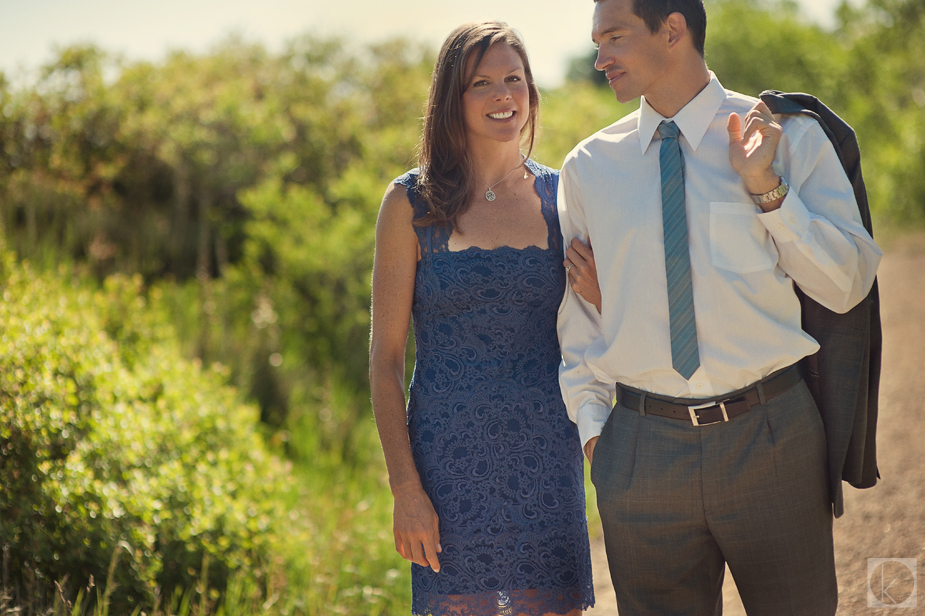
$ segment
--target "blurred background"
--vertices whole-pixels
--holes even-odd
[[[370,407],[367,376],[370,278],[378,204],[389,181],[414,166],[420,119],[436,48],[454,26],[473,19],[498,17],[522,32],[543,94],[537,160],[556,168],[576,142],[633,110],[638,104],[620,105],[592,67],[591,2],[514,1],[426,2],[214,1],[0,0],[0,380],[0,547],[3,551],[0,614],[5,610],[134,613],[394,614],[408,611],[409,569],[393,550],[390,497]],[[807,91],[819,97],[857,129],[876,229],[920,227],[925,211],[925,0],[708,0],[707,62],[726,87],[754,95],[765,89]]]
[[[570,60],[590,48],[589,26],[593,11],[593,2],[572,2],[567,5],[555,0],[471,0],[465,3],[423,2],[411,0],[326,2],[321,0],[188,0],[125,3],[114,0],[35,0],[29,3],[0,0],[5,20],[0,25],[0,70],[10,72],[17,68],[33,69],[52,59],[55,47],[91,42],[112,53],[120,53],[132,60],[163,58],[168,50],[183,50],[200,54],[233,32],[252,42],[257,42],[278,53],[289,39],[309,33],[325,37],[338,36],[354,47],[403,36],[436,48],[451,30],[465,21],[487,18],[504,20],[520,31],[529,49],[537,78],[543,87],[557,87],[563,83]],[[801,19],[828,28],[835,27],[840,0],[799,0],[793,3]],[[859,6],[862,0],[851,0],[852,6]]]

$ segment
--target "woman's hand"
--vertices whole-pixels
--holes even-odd
[[[575,237],[566,252],[567,257],[564,262],[569,283],[574,291],[584,299],[595,306],[600,314],[601,310],[601,295],[593,253],[590,244],[586,245]]]
[[[403,558],[422,566],[429,566],[436,572],[441,571],[437,554],[443,550],[440,544],[439,520],[431,501],[419,485],[393,489],[394,502],[393,521],[393,531],[396,549]]]

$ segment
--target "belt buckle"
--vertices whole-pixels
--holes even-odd
[[[728,422],[729,420],[725,406],[725,401],[720,401],[718,402],[712,402],[700,405],[688,406],[688,409],[693,425],[697,427],[712,425],[717,423]],[[700,423],[697,412],[706,409],[718,406],[722,412],[723,419],[706,423]]]

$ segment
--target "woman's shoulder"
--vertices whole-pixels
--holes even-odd
[[[423,229],[414,223],[426,215],[428,209],[422,196],[419,183],[420,173],[418,168],[414,168],[396,178],[389,184],[382,202],[380,218],[382,215],[393,216],[412,225],[416,233],[420,234]]]
[[[417,187],[420,173],[418,168],[414,168],[399,176],[392,181],[392,184],[402,185],[407,189],[416,189]]]
[[[420,196],[420,188],[419,183],[420,173],[418,168],[414,168],[394,179],[387,190],[386,197],[388,198],[397,193],[402,193],[404,204],[409,204],[415,213],[415,217],[421,216],[426,210],[423,199]],[[400,187],[404,187],[403,191]]]
[[[391,214],[397,214],[400,212],[412,212],[414,205],[414,194],[417,188],[417,169],[413,169],[392,180],[387,187],[384,195],[381,207],[383,212]]]

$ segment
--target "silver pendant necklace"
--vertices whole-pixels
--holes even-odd
[[[484,195],[487,201],[492,202],[496,199],[497,194],[493,191],[493,187],[498,185],[520,167],[524,165],[526,158],[522,155],[523,159],[520,163],[497,182],[490,186],[486,183],[479,179],[478,181],[487,187],[487,190]],[[524,179],[528,179],[528,174],[525,167],[524,174]]]

